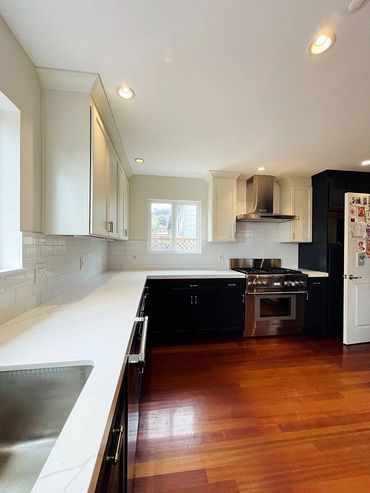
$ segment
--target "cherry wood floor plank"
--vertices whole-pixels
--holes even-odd
[[[360,493],[370,490],[370,477],[367,473],[370,462],[370,344],[346,347],[337,341],[292,337],[280,337],[167,347],[152,348],[144,390],[137,456],[135,493],[198,493],[307,493],[341,493],[350,489]]]

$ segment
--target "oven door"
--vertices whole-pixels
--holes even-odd
[[[247,337],[292,334],[296,334],[302,332],[304,317],[304,306],[305,292],[295,292],[293,293],[248,293],[246,299],[246,319],[244,336]]]

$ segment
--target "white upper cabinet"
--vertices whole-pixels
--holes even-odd
[[[280,187],[280,214],[292,214],[298,217],[290,222],[289,236],[285,241],[289,242],[306,243],[312,241],[312,195],[311,178],[307,177],[286,177],[277,181]]]
[[[216,172],[210,171],[209,187],[208,194],[208,241],[217,241],[228,242],[235,241],[236,225],[236,194],[237,188],[236,179],[240,173],[226,172]]]
[[[128,187],[129,183],[127,178],[124,172],[120,166],[118,166],[118,238],[124,240],[128,240],[128,206],[129,192]]]
[[[108,197],[108,191],[110,191],[110,182],[108,187],[108,168],[110,170],[112,160],[109,152],[110,142],[101,119],[96,109],[92,106],[91,110],[92,122],[91,126],[92,130],[92,137],[91,141],[92,145],[91,162],[91,223],[90,233],[93,235],[106,236],[110,229],[107,214],[107,209],[110,204],[110,197]],[[109,182],[111,178],[111,173],[109,173]]]
[[[115,239],[127,239],[128,203],[125,199],[127,178],[123,170],[122,162],[128,163],[99,78],[93,74],[80,74],[49,69],[37,69],[43,89],[43,147],[44,233],[59,235],[91,235]],[[123,185],[119,183],[119,172],[123,173]],[[119,220],[127,222],[120,227]],[[119,200],[123,201],[124,206],[119,205]],[[125,192],[120,198],[121,189]],[[99,112],[96,106],[99,102]],[[123,162],[118,156],[123,156]]]
[[[119,238],[118,227],[118,170],[121,166],[117,155],[111,143],[109,143],[108,158],[109,165],[108,168],[108,182],[107,213],[107,226],[109,237],[114,238]]]

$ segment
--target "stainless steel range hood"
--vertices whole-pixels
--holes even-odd
[[[273,212],[273,197],[274,177],[267,175],[255,175],[247,180],[246,195],[247,211],[249,208],[249,212],[237,216],[237,222],[283,222],[292,220],[297,217],[293,215],[285,215]]]

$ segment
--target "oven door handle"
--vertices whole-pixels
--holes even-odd
[[[307,293],[307,291],[287,291],[283,292],[247,292],[247,295],[253,295],[257,296],[268,295],[284,295],[297,294],[301,294],[306,295]]]

